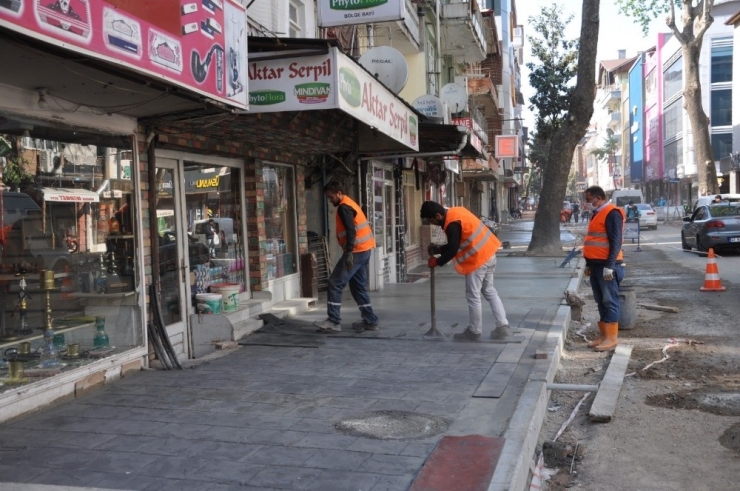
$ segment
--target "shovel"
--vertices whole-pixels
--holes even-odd
[[[431,328],[423,336],[428,339],[439,340],[443,339],[444,335],[437,330],[436,325],[436,316],[435,293],[435,268],[430,268],[430,279],[431,301]]]

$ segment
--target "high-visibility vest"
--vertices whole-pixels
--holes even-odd
[[[463,275],[468,275],[472,273],[488,261],[497,251],[501,246],[500,240],[474,215],[464,207],[452,207],[447,210],[444,226],[445,231],[451,222],[460,222],[462,229],[458,251],[451,261],[457,272]]]
[[[626,215],[624,210],[611,203],[609,203],[595,215],[589,224],[587,234],[584,240],[583,253],[584,258],[596,260],[607,260],[609,255],[609,242],[606,227],[606,219],[608,215],[612,210],[616,209],[621,213],[623,226],[626,220]],[[623,260],[623,254],[620,246],[620,250],[617,256],[618,261]]]
[[[350,206],[355,212],[354,223],[356,232],[355,243],[353,252],[362,252],[370,250],[376,246],[375,242],[373,232],[365,215],[359,205],[345,195],[340,201],[339,206],[344,205]],[[336,231],[339,244],[343,249],[347,241],[345,228],[338,212],[336,214]]]

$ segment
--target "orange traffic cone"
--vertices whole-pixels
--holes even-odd
[[[718,271],[718,267],[715,261],[715,256],[713,248],[709,248],[708,261],[706,270],[704,286],[700,288],[700,291],[726,291],[726,288],[722,286]]]

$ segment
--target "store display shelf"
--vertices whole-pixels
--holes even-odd
[[[131,292],[107,293],[109,294],[101,293],[70,293],[69,296],[73,298],[123,298],[131,296],[135,294],[135,291],[129,291]]]
[[[11,341],[0,341],[0,350],[12,346],[14,346],[23,341],[31,342],[31,341],[43,339],[43,329],[39,328],[39,334],[29,335],[20,337]],[[95,322],[84,322],[78,325],[59,327],[54,327],[54,332],[59,334],[73,331],[87,327],[94,327]]]

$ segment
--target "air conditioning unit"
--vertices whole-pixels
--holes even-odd
[[[49,150],[37,150],[38,165],[39,169],[42,173],[51,174],[62,174],[62,166],[60,165],[55,169],[55,159],[58,163],[59,157],[53,151]]]

